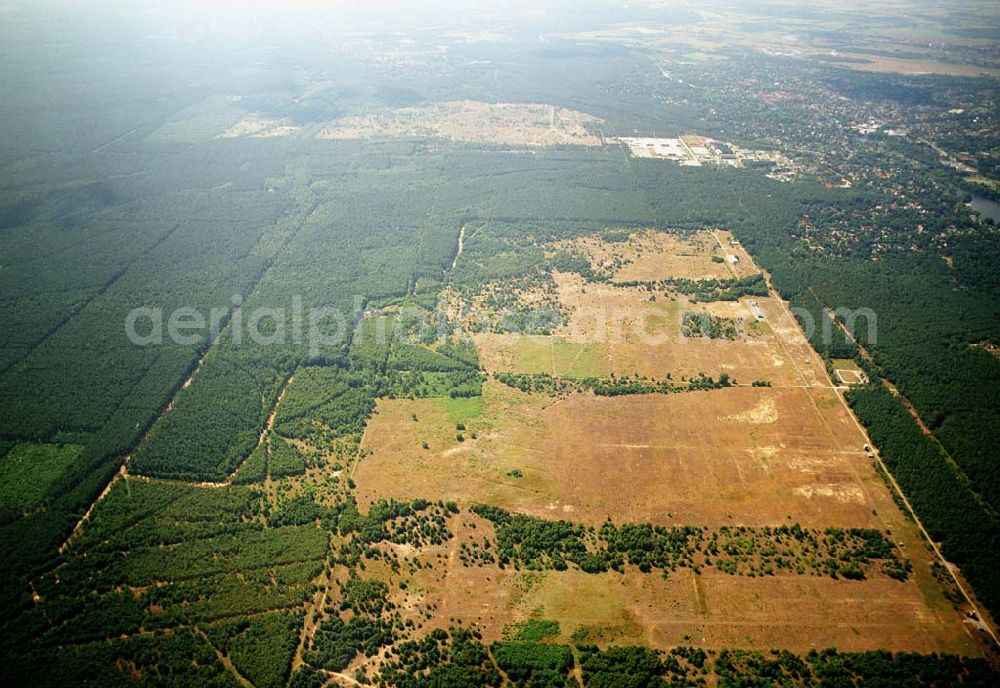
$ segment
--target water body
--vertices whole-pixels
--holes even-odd
[[[978,212],[984,217],[991,217],[996,223],[1000,224],[1000,203],[978,195],[973,195],[971,203],[969,204],[972,209]]]

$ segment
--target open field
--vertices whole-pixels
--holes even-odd
[[[838,382],[849,385],[866,383],[868,379],[866,374],[855,361],[848,359],[833,359],[831,362]]]
[[[847,52],[838,54],[842,61],[837,61],[837,65],[843,68],[866,72],[912,75],[940,74],[958,77],[967,77],[996,76],[1000,75],[1000,69],[973,65],[956,64],[934,60],[914,59],[906,57],[867,53],[862,50],[855,53]]]
[[[461,497],[463,502],[487,501],[521,512],[599,525],[608,515],[619,521],[716,524],[797,522],[889,528],[914,566],[914,577],[905,582],[877,579],[855,582],[791,575],[749,578],[681,570],[665,579],[629,568],[626,573],[534,572],[462,565],[456,556],[461,547],[492,536],[492,524],[465,512],[451,523],[456,535],[450,543],[415,554],[432,567],[418,570],[395,595],[418,621],[422,609],[435,609],[438,626],[454,620],[480,628],[487,640],[499,639],[507,626],[531,618],[559,618],[563,642],[582,627],[591,643],[645,644],[663,648],[690,643],[705,647],[784,647],[799,652],[829,646],[860,650],[879,647],[934,652],[977,653],[976,646],[932,577],[929,556],[910,524],[904,520],[860,451],[836,447],[851,441],[842,409],[817,400],[838,440],[816,418],[776,421],[764,408],[728,424],[745,428],[744,437],[764,432],[788,437],[790,446],[763,452],[723,450],[696,429],[707,421],[693,413],[682,431],[702,448],[653,446],[656,439],[639,427],[623,443],[614,433],[615,420],[627,415],[645,417],[648,425],[677,425],[684,411],[645,405],[654,397],[604,400],[575,396],[548,404],[490,385],[482,413],[464,420],[480,439],[457,443],[451,417],[435,400],[383,402],[368,434],[368,455],[357,470],[358,495]],[[674,395],[665,401],[692,399],[686,410],[705,405],[707,396],[751,391],[729,390],[701,395]],[[511,404],[499,415],[508,418],[513,406],[523,411],[505,426],[489,412],[493,404]],[[430,452],[401,437],[406,434],[429,438]],[[617,409],[581,409],[602,402],[616,405]],[[825,434],[827,447],[804,447]],[[380,439],[394,436],[392,446],[380,445]],[[768,390],[752,390],[761,394],[793,394]],[[536,445],[511,447],[514,440]],[[788,407],[802,408],[802,398]],[[734,406],[720,398],[717,406]],[[524,477],[509,477],[516,468]]]
[[[566,144],[589,146],[601,146],[602,140],[589,129],[600,120],[585,113],[543,104],[501,103],[487,103],[475,101],[448,101],[419,106],[373,112],[369,114],[345,117],[329,123],[317,136],[322,139],[356,139],[406,137],[428,137],[478,143],[496,143],[510,145],[547,146]]]
[[[563,378],[606,377],[613,371],[608,344],[604,342],[576,342],[571,339],[554,336],[531,336],[496,334],[482,334],[475,337],[484,365],[492,372],[523,372],[535,374],[547,374]]]
[[[698,20],[687,22],[682,26],[648,30],[641,25],[626,25],[565,35],[576,40],[598,41],[661,50],[669,57],[697,61],[728,59],[727,51],[736,46],[775,55],[784,55],[836,64],[840,68],[866,72],[894,73],[906,75],[937,74],[959,77],[996,76],[1000,71],[995,65],[967,64],[955,59],[915,56],[914,46],[947,43],[953,46],[975,47],[989,44],[986,40],[948,31],[946,27],[953,19],[928,7],[919,18],[911,14],[912,5],[890,3],[867,9],[850,19],[851,13],[835,3],[828,3],[827,11],[835,6],[840,18],[828,15],[818,22],[815,18],[805,21],[796,13],[794,4],[788,2],[788,7],[763,15],[726,8],[722,10],[703,12]],[[908,13],[910,21],[901,27],[890,19]],[[848,34],[853,40],[847,48],[841,41]],[[864,31],[857,31],[855,21],[865,25]]]
[[[566,378],[643,375],[678,381],[701,372],[727,372],[742,385],[714,390],[607,397],[556,385],[554,393],[526,393],[489,378],[479,399],[380,399],[370,420],[353,477],[361,509],[379,499],[455,500],[463,512],[451,522],[455,538],[433,549],[406,552],[431,566],[417,569],[394,594],[416,622],[433,609],[439,626],[453,619],[480,629],[486,640],[498,640],[511,625],[532,618],[560,619],[560,640],[568,642],[572,633],[602,645],[638,643],[662,649],[688,643],[706,647],[783,647],[798,652],[829,646],[852,650],[880,649],[978,654],[978,646],[931,572],[931,557],[913,524],[903,517],[863,446],[866,442],[797,325],[780,317],[787,309],[774,296],[754,298],[765,318],[758,321],[746,299],[697,303],[684,294],[650,296],[648,289],[588,281],[574,273],[553,272],[556,295],[570,317],[550,337],[481,333],[475,337],[482,365],[490,372],[546,374]],[[666,577],[629,567],[624,572],[534,571],[466,564],[462,553],[494,537],[494,524],[467,511],[474,504],[491,504],[513,513],[600,528],[606,520],[666,526],[748,527],[865,528],[887,533],[914,570],[906,582],[875,577],[855,582],[787,572],[757,578],[683,568]],[[731,266],[711,261],[723,238],[645,233],[626,243],[604,242],[594,237],[572,241],[573,250],[585,250],[596,271],[614,269],[621,281],[724,276]],[[743,329],[734,339],[682,336],[680,315],[688,310],[739,323]],[[741,252],[742,277],[757,272],[752,260]],[[601,317],[587,306],[595,303],[614,315]],[[750,387],[755,379],[767,380],[772,386]]]
[[[495,537],[493,523],[465,511],[449,522],[454,535],[448,542],[419,548],[385,543],[380,549],[403,566],[394,569],[377,560],[368,563],[362,577],[387,582],[390,602],[419,637],[456,624],[479,631],[486,643],[505,639],[517,625],[532,619],[558,619],[557,643],[586,642],[603,646],[636,644],[659,648],[693,645],[710,649],[728,647],[785,648],[797,653],[834,646],[850,652],[874,649],[978,654],[977,646],[931,576],[927,557],[909,532],[898,534],[904,551],[913,546],[914,575],[906,582],[877,578],[861,581],[836,580],[823,576],[778,575],[753,578],[708,571],[678,570],[667,577],[642,573],[631,566],[622,573],[585,573],[581,571],[534,571],[463,564],[463,552]],[[383,657],[368,661],[356,659],[348,669],[379,663]],[[334,570],[341,581],[344,571]]]
[[[772,297],[754,299],[767,318],[757,323],[746,300],[692,304],[685,296],[650,301],[649,293],[641,288],[615,286],[599,283],[586,283],[576,275],[555,274],[559,301],[569,311],[568,322],[556,328],[551,336],[528,336],[513,334],[483,333],[474,336],[484,366],[488,371],[542,373],[565,377],[646,376],[662,380],[669,376],[678,381],[703,373],[714,376],[725,372],[741,384],[763,379],[776,386],[799,385],[822,385],[825,375],[796,324],[788,322],[780,303]],[[684,310],[743,321],[744,335],[735,340],[682,337],[681,320]]]
[[[364,447],[369,453],[356,472],[359,499],[366,502],[380,497],[446,499],[460,495],[469,502],[486,502],[540,517],[564,517],[599,526],[606,518],[671,525],[779,525],[791,521],[810,526],[881,527],[899,525],[892,502],[862,449],[863,440],[830,389],[734,388],[703,392],[612,397],[575,393],[563,398],[526,394],[492,381],[485,385],[482,408],[456,421],[443,400],[382,400],[371,422]],[[466,425],[463,441],[457,440],[456,422]]]
[[[289,136],[301,131],[301,127],[291,124],[286,120],[263,117],[256,115],[248,115],[222,133],[216,138],[233,138],[238,137],[265,138]]]
[[[853,651],[875,648],[929,652],[975,652],[974,645],[948,604],[941,596],[927,598],[917,582],[900,583],[887,580],[850,582],[798,577],[740,578],[718,573],[696,575],[689,571],[676,572],[668,579],[636,572],[588,574],[579,571],[539,572],[468,568],[453,563],[442,574],[424,570],[414,577],[406,598],[410,604],[433,605],[443,619],[452,618],[481,629],[486,640],[500,639],[506,626],[532,618],[560,619],[560,641],[569,643],[572,633],[586,632],[586,641],[601,644],[637,644],[663,648],[692,644],[703,647],[781,647],[802,653],[832,645]],[[459,532],[456,542],[481,536],[479,526]]]
[[[609,241],[599,234],[555,243],[557,247],[580,252],[588,258],[594,270],[609,273],[613,282],[652,281],[667,279],[700,279],[742,277],[760,273],[752,260],[739,244],[731,244],[732,235],[725,231],[670,232],[648,230],[629,233],[626,241]],[[724,261],[727,255],[737,256],[738,262]]]
[[[726,231],[679,233],[648,230],[629,234],[614,232],[617,240],[609,240],[608,233],[552,243],[552,248],[586,257],[594,273],[610,278],[606,281],[591,281],[576,273],[551,271],[551,289],[517,292],[518,305],[527,309],[546,307],[562,312],[564,320],[547,335],[537,336],[482,331],[473,335],[485,370],[493,372],[520,372],[574,378],[638,375],[663,380],[683,381],[704,374],[715,376],[725,373],[742,384],[765,380],[773,385],[825,385],[825,375],[796,323],[789,320],[785,307],[774,297],[743,297],[714,301],[698,295],[699,284],[725,285],[758,277],[761,273],[745,249]],[[724,319],[734,325],[737,335],[729,338],[686,337],[681,331],[684,314]],[[503,292],[502,282],[493,287]]]
[[[902,517],[860,446],[862,439],[831,389],[731,389],[699,393],[602,398],[579,394],[556,398],[527,395],[492,381],[485,386],[482,404],[462,404],[457,410],[450,399],[382,400],[366,434],[366,453],[355,474],[359,502],[380,498],[458,499],[461,507],[480,501],[548,519],[564,519],[599,526],[604,520],[717,526],[750,525],[857,526],[887,530],[915,568],[908,582],[874,579],[857,582],[791,575],[753,578],[680,570],[667,579],[629,569],[625,573],[521,572],[493,567],[466,567],[455,558],[459,547],[491,535],[492,525],[464,511],[452,524],[456,539],[436,548],[411,553],[432,566],[418,571],[396,595],[418,620],[423,609],[434,609],[439,626],[453,619],[479,627],[487,640],[499,638],[507,625],[533,617],[561,619],[563,636],[584,627],[593,643],[643,643],[662,648],[688,643],[715,648],[731,646],[783,647],[802,652],[831,645],[846,649],[882,648],[977,654],[976,645],[930,572],[930,557],[912,525]],[[464,441],[457,440],[458,423],[465,425]]]

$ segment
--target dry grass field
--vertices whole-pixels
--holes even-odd
[[[990,76],[995,77],[1000,74],[1000,70],[982,66],[957,64],[934,60],[914,59],[903,56],[890,56],[860,51],[855,53],[849,52],[840,53],[841,61],[837,62],[838,66],[859,71],[879,73],[892,73],[908,75],[942,74],[959,77],[973,77]]]
[[[511,624],[531,618],[558,619],[563,642],[574,633],[598,644],[637,643],[660,648],[675,646],[786,648],[796,652],[832,646],[845,650],[882,649],[978,654],[981,650],[932,573],[932,558],[913,524],[904,517],[864,449],[864,437],[796,323],[778,317],[787,309],[775,296],[756,299],[767,318],[759,325],[743,301],[691,304],[684,296],[650,302],[648,290],[585,282],[577,275],[555,274],[560,301],[579,319],[586,301],[620,309],[624,318],[665,336],[656,344],[637,336],[602,342],[593,326],[571,321],[552,336],[477,335],[480,357],[487,371],[543,372],[566,377],[642,374],[679,380],[683,371],[728,372],[742,384],[715,390],[605,397],[569,389],[550,394],[522,392],[490,378],[478,398],[381,399],[365,433],[362,459],[354,468],[355,494],[363,510],[377,498],[455,500],[463,511],[450,523],[456,537],[440,546],[397,553],[430,565],[394,574],[394,600],[422,627],[459,623],[478,626],[487,640],[498,639]],[[858,582],[789,572],[757,577],[681,569],[666,577],[629,567],[624,574],[518,570],[493,566],[464,566],[459,549],[492,536],[494,526],[466,509],[479,502],[544,519],[561,519],[598,527],[605,521],[716,528],[741,525],[759,527],[797,524],[809,528],[872,528],[888,534],[914,568],[906,582],[878,576]],[[720,317],[745,316],[753,327],[735,340],[680,337],[679,312],[701,307]],[[674,239],[645,235],[641,259],[645,275],[657,275],[656,252],[698,249],[696,260],[674,255],[665,260],[693,275],[713,267],[711,244],[680,246]],[[750,387],[756,377],[772,381],[772,387]],[[739,262],[747,271],[756,270],[748,255]]]
[[[722,280],[760,275],[760,271],[746,251],[725,231],[684,233],[645,231],[631,234],[626,242],[608,242],[595,235],[555,244],[556,248],[571,250],[589,257],[594,270],[610,275],[611,282],[589,282],[577,274],[554,271],[555,299],[567,318],[550,336],[525,336],[482,332],[474,335],[485,368],[489,371],[543,373],[564,377],[643,376],[664,380],[726,373],[743,384],[762,379],[776,386],[824,384],[825,374],[795,322],[790,319],[784,306],[774,297],[741,298],[737,301],[696,302],[686,294],[621,285],[638,282],[658,282],[669,279]],[[682,337],[681,325],[684,312],[704,313],[742,323],[741,337],[733,340]],[[525,307],[533,307],[542,297],[532,292],[520,296]],[[766,318],[758,320],[749,302],[754,301]],[[737,256],[734,264],[726,256]]]
[[[360,139],[394,137],[430,137],[477,143],[496,143],[508,145],[547,146],[566,144],[589,146],[602,146],[602,139],[590,129],[601,120],[582,112],[541,104],[503,103],[488,103],[476,101],[447,101],[418,106],[377,111],[364,115],[346,117],[333,121],[319,132],[318,139]]]
[[[465,512],[450,525],[455,535],[449,542],[416,550],[407,545],[381,545],[404,563],[396,573],[379,560],[368,563],[362,576],[388,582],[391,601],[405,622],[412,621],[417,635],[455,625],[478,629],[486,643],[502,639],[514,625],[530,619],[559,619],[560,627],[556,642],[589,642],[603,646],[636,644],[659,648],[692,645],[708,648],[754,647],[765,650],[778,647],[798,653],[834,646],[846,651],[882,650],[977,654],[979,649],[927,570],[925,557],[915,557],[915,576],[905,583],[882,578],[859,581],[835,580],[820,576],[780,575],[754,578],[731,576],[714,570],[696,574],[686,568],[666,576],[643,574],[630,566],[624,573],[589,574],[579,571],[532,571],[509,568],[465,566],[460,561],[462,547],[478,544],[493,536],[493,524]],[[364,664],[377,664],[382,658],[354,661],[348,671]],[[912,544],[908,534],[900,534],[905,547]],[[343,581],[345,572],[335,568],[334,577]]]
[[[474,336],[484,367],[489,371],[543,373],[564,377],[645,376],[663,380],[670,374],[675,381],[705,373],[712,376],[725,372],[741,384],[763,379],[775,386],[823,385],[826,374],[795,322],[790,319],[782,303],[775,297],[742,298],[738,301],[694,303],[682,294],[650,301],[650,292],[634,287],[621,287],[599,283],[586,283],[578,275],[555,273],[558,300],[569,314],[566,322],[554,330],[551,336],[481,333]],[[685,311],[744,321],[744,335],[734,340],[684,337],[681,332],[681,320]],[[755,301],[767,319],[757,322],[747,302]]]
[[[847,650],[880,649],[978,654],[978,646],[966,631],[960,617],[943,596],[929,569],[928,557],[911,529],[901,524],[895,535],[914,564],[914,575],[906,583],[883,578],[855,581],[834,580],[826,577],[783,575],[754,578],[733,576],[716,571],[679,570],[667,578],[630,568],[624,573],[589,574],[578,571],[536,571],[464,566],[459,560],[460,547],[483,541],[492,534],[492,524],[466,512],[451,525],[456,535],[449,543],[416,551],[395,545],[397,553],[423,563],[421,567],[392,576],[375,567],[368,574],[391,579],[392,599],[424,631],[457,623],[479,629],[487,641],[497,640],[513,624],[535,617],[560,620],[560,641],[569,643],[571,635],[586,633],[586,641],[601,644],[639,644],[660,648],[691,644],[709,648],[741,647],[784,648],[800,653],[832,646]],[[576,514],[559,513],[551,517],[575,518]],[[366,478],[359,473],[359,485]]]
[[[437,580],[423,571],[417,587],[444,618],[454,618],[479,627],[487,639],[497,639],[507,625],[533,617],[560,619],[561,642],[569,642],[572,634],[583,628],[588,642],[602,644],[635,644],[664,648],[690,644],[713,648],[730,647],[785,648],[798,653],[834,646],[847,650],[884,649],[929,652],[967,652],[975,648],[948,606],[929,607],[917,583],[874,580],[853,583],[822,578],[798,577],[738,578],[719,573],[697,574],[683,570],[666,579],[633,571],[624,574],[588,574],[577,571],[537,573],[454,567]]]
[[[488,639],[499,637],[506,625],[539,615],[560,620],[564,636],[582,627],[600,644],[634,642],[660,647],[691,643],[707,647],[781,647],[800,652],[825,647],[976,653],[978,648],[930,572],[930,557],[911,523],[905,520],[861,449],[861,437],[830,389],[733,389],[695,393],[604,398],[581,394],[554,399],[525,394],[491,381],[481,404],[430,399],[381,401],[365,439],[368,453],[354,473],[360,502],[386,497],[458,500],[462,507],[480,501],[544,518],[557,518],[598,525],[610,516],[617,521],[709,525],[781,525],[871,527],[889,531],[914,566],[914,575],[906,583],[880,578],[854,582],[796,575],[750,578],[682,570],[667,579],[639,572],[588,574],[577,571],[533,573],[463,566],[454,555],[463,542],[479,541],[491,532],[491,524],[462,511],[453,541],[418,554],[434,567],[419,570],[398,593],[417,619],[423,609],[434,609],[440,626],[453,619],[480,627]],[[466,425],[465,442],[456,440],[456,422]]]
[[[599,526],[606,518],[669,525],[779,525],[794,522],[813,527],[891,527],[900,525],[892,501],[862,448],[863,441],[832,390],[796,388],[738,388],[688,393],[599,397],[584,392],[555,397],[527,394],[490,380],[485,387],[482,404],[469,413],[453,414],[447,408],[454,400],[381,400],[366,437],[367,456],[357,468],[358,498],[365,502],[381,497],[445,499],[492,503],[514,511],[542,517],[556,516]],[[457,440],[456,422],[465,424],[464,441]]]
[[[233,138],[237,137],[268,138],[290,136],[299,132],[303,128],[291,124],[285,120],[263,117],[256,115],[248,115],[222,133],[216,138]]]
[[[699,279],[721,278],[742,277],[760,273],[740,244],[731,245],[731,233],[723,230],[676,233],[649,230],[631,233],[626,242],[609,242],[596,235],[555,243],[557,247],[579,251],[589,258],[594,269],[609,271],[613,282],[652,281],[670,278]],[[728,262],[714,262],[713,256],[722,259],[727,255],[734,255],[740,260],[734,265]]]

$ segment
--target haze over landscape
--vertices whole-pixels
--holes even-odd
[[[0,521],[1,685],[195,686],[616,687],[996,686],[1000,586],[1000,6],[983,0],[410,2],[0,0]]]

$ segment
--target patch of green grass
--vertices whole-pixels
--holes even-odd
[[[644,310],[641,316],[641,325],[645,334],[650,335],[674,335],[679,332],[680,310],[680,302],[662,299],[658,302],[649,304]]]
[[[601,377],[607,374],[607,352],[606,345],[602,343],[582,343],[569,341],[557,336],[527,336],[519,338],[510,349],[515,361],[510,372],[534,374],[547,374],[562,377],[572,378]]]
[[[991,187],[995,189],[1000,189],[1000,181],[978,175],[966,177],[966,181],[976,184]]]
[[[462,423],[467,420],[477,418],[483,413],[484,405],[482,397],[470,397],[460,398],[442,397],[434,400],[448,415],[450,421],[456,424]]]
[[[514,347],[514,352],[516,360],[515,371],[522,372],[540,373],[544,372],[552,374],[552,349],[551,338],[547,337],[534,336],[519,338]]]
[[[0,461],[0,507],[13,510],[31,509],[40,506],[46,498],[49,488],[63,473],[67,467],[76,457],[83,448],[77,445],[64,445],[19,443]]]
[[[608,374],[607,349],[603,343],[576,343],[560,340],[556,340],[553,344],[553,353],[556,371],[561,377],[576,379],[598,377],[602,377]]]
[[[196,104],[190,106],[172,116],[148,137],[148,141],[163,142],[194,143],[208,141],[224,131],[241,119],[246,112],[229,97],[222,95],[213,95]]]
[[[560,377],[574,378],[599,377],[607,375],[607,349],[603,343],[582,343],[567,341],[559,337],[524,337],[517,343],[514,352],[517,361],[513,372],[536,374],[543,373]]]
[[[442,397],[449,396],[449,392],[457,387],[461,387],[461,385],[456,385],[454,374],[446,372],[426,371],[422,371],[418,373],[422,378],[424,382],[418,389],[418,396],[429,397]],[[400,372],[401,377],[405,377],[414,373]]]
[[[515,624],[509,630],[510,639],[523,642],[540,642],[547,638],[557,637],[560,632],[560,625],[558,621],[537,619],[532,619],[527,621]]]

